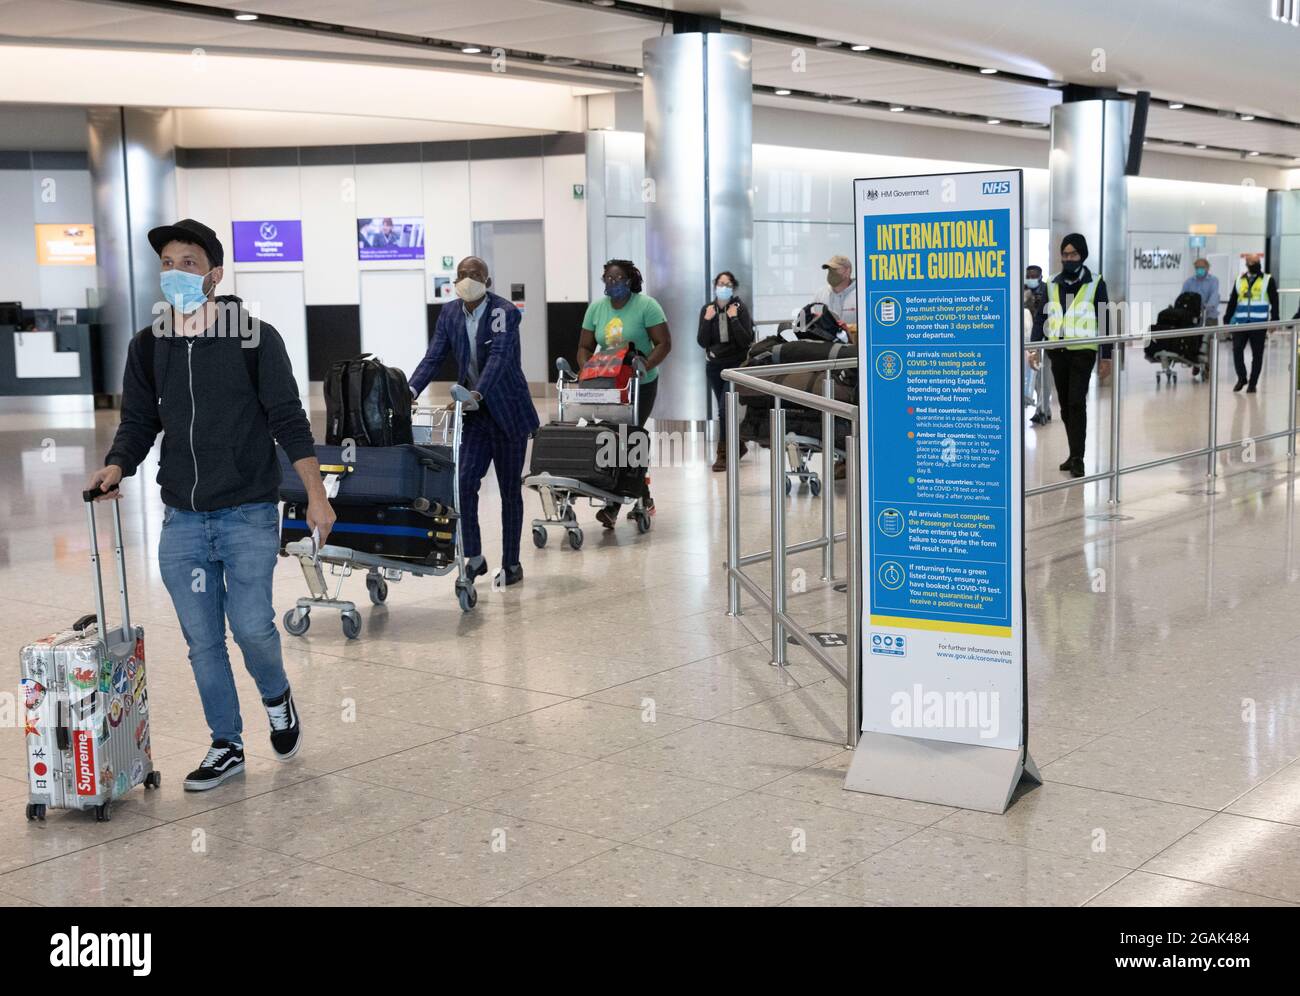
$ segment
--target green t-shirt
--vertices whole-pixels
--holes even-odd
[[[648,356],[655,346],[646,329],[666,322],[666,316],[660,304],[652,297],[643,293],[632,293],[622,308],[614,308],[609,297],[604,296],[592,301],[587,308],[581,327],[593,332],[599,350],[618,349],[627,344],[634,344],[643,355]],[[651,383],[657,379],[658,368],[647,370],[643,383]]]

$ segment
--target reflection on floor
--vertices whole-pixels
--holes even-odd
[[[1276,904],[1300,902],[1300,634],[1295,486],[1282,443],[1235,448],[1221,458],[1216,494],[1206,494],[1204,458],[1125,478],[1122,505],[1107,506],[1105,484],[1056,492],[1027,502],[1031,747],[1047,781],[1000,817],[842,791],[844,690],[796,647],[785,677],[770,668],[765,615],[725,616],[723,482],[696,436],[678,465],[653,471],[659,515],[647,536],[626,522],[603,534],[587,509],[583,549],[524,547],[525,584],[500,592],[481,584],[477,611],[462,616],[447,578],[392,584],[388,606],[370,608],[359,577],[346,584],[364,606],[362,638],[346,642],[335,618],[319,612],[305,638],[283,638],[307,736],[298,761],[273,761],[252,683],[238,670],[251,758],[246,777],[209,794],[184,795],[179,782],[203,755],[207,736],[177,623],[158,577],[155,550],[162,511],[148,473],[128,483],[125,503],[133,610],[148,632],[154,753],[165,780],[158,794],[135,790],[107,823],[59,811],[42,824],[26,823],[23,736],[9,718],[0,733],[0,904],[1083,904]],[[0,433],[0,591],[2,656],[16,672],[18,647],[86,612],[90,598],[79,486],[107,444],[114,418],[98,417],[9,417]],[[1203,445],[1209,388],[1187,378],[1160,390],[1140,359],[1126,375],[1122,453],[1130,463]],[[1220,440],[1284,426],[1288,399],[1285,355],[1273,349],[1260,395],[1222,395]],[[819,578],[819,556],[791,557],[809,587],[790,601],[794,616],[810,629],[845,632],[844,596]],[[744,551],[767,548],[767,454],[743,461]],[[1057,480],[1065,435],[1059,419],[1027,434],[1028,484]],[[789,498],[792,542],[817,533],[821,504],[804,490]],[[275,586],[281,610],[303,591],[295,563],[281,561]],[[496,568],[498,499],[489,480],[483,501],[487,551]],[[1103,389],[1091,436],[1104,460],[1109,441]]]

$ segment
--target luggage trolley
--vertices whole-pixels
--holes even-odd
[[[651,529],[652,519],[640,498],[615,494],[574,478],[542,473],[525,476],[523,485],[538,491],[544,516],[532,521],[533,542],[538,549],[546,546],[549,528],[564,529],[570,548],[577,551],[583,545],[584,535],[574,510],[577,499],[585,498],[593,506],[609,504],[632,505],[630,516],[642,535]],[[566,407],[572,416],[616,424],[636,425],[638,421],[640,381],[645,372],[644,359],[638,355],[633,361],[635,371],[627,403],[623,402],[619,388],[597,389],[566,386],[578,383],[578,376],[564,357],[556,359],[558,421],[565,421]]]
[[[785,492],[788,496],[792,493],[794,480],[798,480],[800,488],[806,484],[812,497],[820,497],[823,485],[820,474],[809,466],[809,461],[812,457],[821,453],[823,445],[820,438],[788,432],[785,439],[785,449],[789,467],[786,471]],[[844,451],[836,446],[833,451],[834,461],[844,460]]]
[[[399,583],[404,572],[416,576],[442,576],[456,572],[455,590],[461,610],[468,613],[476,605],[477,595],[472,578],[467,575],[460,519],[459,464],[464,413],[475,410],[477,403],[462,385],[453,385],[452,390],[453,404],[442,408],[415,408],[414,419],[427,421],[413,425],[414,443],[449,445],[453,454],[454,536],[454,556],[446,563],[426,564],[384,557],[331,544],[318,545],[314,535],[285,545],[285,553],[298,557],[310,595],[298,599],[296,607],[285,612],[282,621],[287,632],[299,637],[308,631],[312,608],[337,609],[340,613],[343,632],[348,639],[356,639],[361,629],[361,617],[353,602],[340,597],[344,580],[360,567],[366,569],[366,586],[371,602],[377,606],[387,600],[388,582]],[[331,498],[337,493],[339,475],[331,473],[326,475],[326,489]],[[338,581],[331,597],[323,568],[326,563]],[[416,504],[417,511],[428,511],[428,502],[423,510]]]

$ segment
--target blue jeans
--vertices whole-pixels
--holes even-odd
[[[272,578],[279,547],[279,516],[277,503],[248,503],[211,512],[194,512],[167,507],[159,547],[161,577],[171,597],[189,649],[189,657],[212,739],[242,743],[242,721],[226,640],[226,619],[264,701],[276,698],[288,689],[272,602]]]

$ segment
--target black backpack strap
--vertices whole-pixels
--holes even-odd
[[[327,410],[333,421],[326,429],[326,439],[332,445],[338,445],[344,433],[343,419],[344,407],[342,383],[346,376],[348,361],[340,361],[331,365],[325,384]]]
[[[368,361],[362,357],[348,362],[347,375],[348,412],[349,432],[358,443],[364,441],[365,445],[375,445],[366,429],[363,413],[363,381],[364,371]]]

